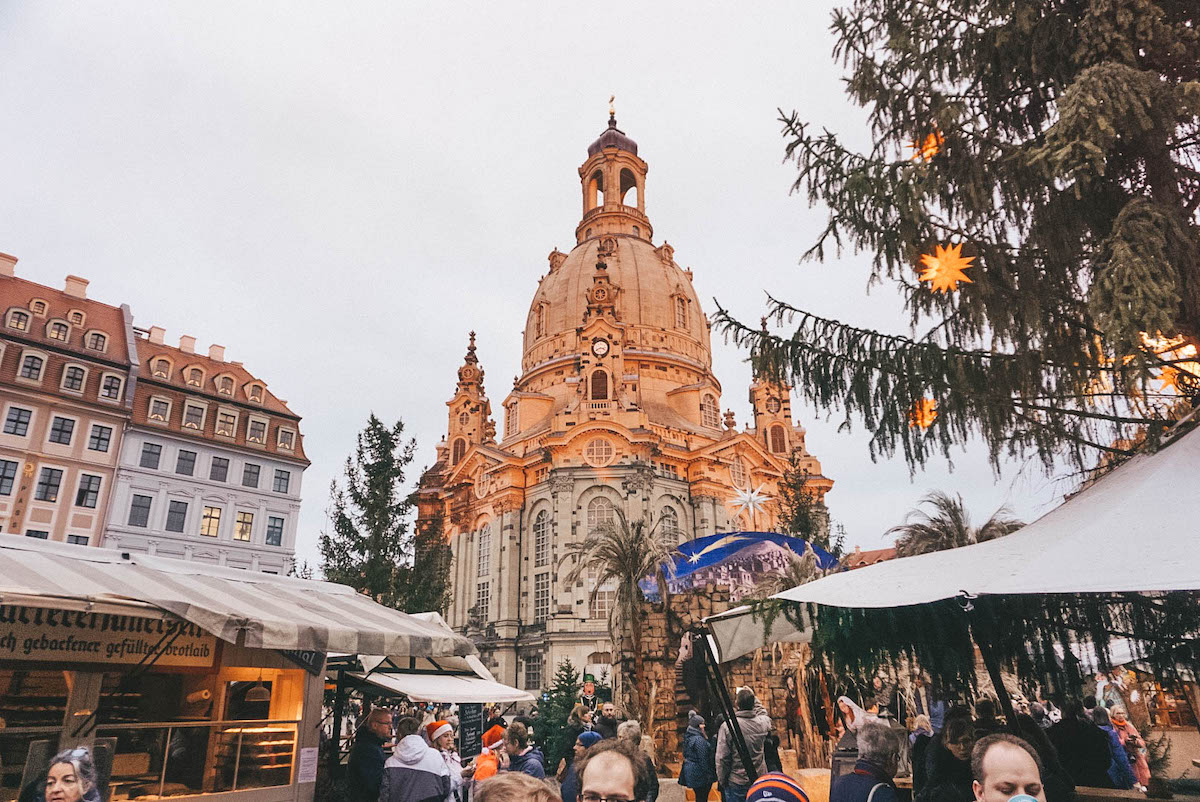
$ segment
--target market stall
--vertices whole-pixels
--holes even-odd
[[[63,747],[90,747],[111,800],[197,795],[261,802],[306,802],[313,798],[326,656],[329,651],[383,655],[397,664],[415,656],[460,659],[475,654],[470,642],[433,624],[381,606],[345,586],[103,550],[3,537],[0,554],[0,799],[13,799],[43,776],[48,759]]]

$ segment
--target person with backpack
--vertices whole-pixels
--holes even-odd
[[[859,727],[857,737],[858,759],[852,772],[836,779],[831,788],[829,802],[898,802],[899,798],[893,780],[899,762],[900,746],[896,733],[885,723],[877,721],[866,721]]]

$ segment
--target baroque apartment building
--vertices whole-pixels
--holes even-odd
[[[226,361],[223,346],[212,345],[206,354],[195,351],[195,338],[182,336],[178,347],[165,344],[163,328],[153,327],[135,343],[141,370],[132,407],[132,422],[123,440],[104,546],[269,573],[287,573],[292,568],[300,503],[301,475],[307,466],[299,431],[299,418],[239,362]]]
[[[417,497],[422,522],[442,521],[453,552],[449,624],[473,638],[500,681],[535,690],[542,688],[563,657],[597,675],[612,667],[612,643],[607,621],[616,593],[600,586],[593,602],[594,576],[569,584],[568,545],[623,513],[629,520],[647,516],[681,541],[726,531],[774,528],[777,509],[740,513],[731,504],[739,492],[762,487],[771,495],[792,458],[810,475],[809,485],[820,498],[833,486],[805,445],[805,429],[793,420],[789,387],[756,377],[749,389],[752,423],[739,431],[732,412],[721,413],[722,386],[712,371],[710,327],[692,282],[692,271],[679,266],[669,243],[655,243],[644,200],[648,165],[638,156],[638,146],[610,120],[578,170],[584,211],[568,254],[554,249],[534,291],[525,326],[522,372],[503,402],[504,430],[499,440],[473,335],[448,407],[448,428],[433,466],[422,477]]]
[[[69,275],[62,289],[54,289],[15,276],[16,258],[0,253],[0,419],[0,532],[82,545],[99,545],[116,472],[121,436],[130,419],[137,364],[129,306],[116,307],[87,298],[88,281]]]
[[[221,345],[197,354],[193,337],[181,337],[179,347],[167,346],[160,328],[135,329],[129,306],[115,307],[87,298],[87,281],[70,275],[60,291],[15,276],[16,258],[0,255],[0,416],[0,532],[85,545],[97,545],[267,572],[286,573],[293,565],[302,475],[306,465],[298,417],[240,362],[227,362]]]

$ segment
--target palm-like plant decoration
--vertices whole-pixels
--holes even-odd
[[[920,505],[929,504],[933,509],[932,515],[916,509],[907,515],[904,523],[887,531],[898,536],[896,542],[897,556],[904,557],[950,549],[994,539],[1011,533],[1024,526],[1024,522],[1012,517],[1007,506],[999,508],[981,527],[973,528],[960,494],[952,496],[941,491],[932,491],[921,499]]]
[[[624,636],[628,635],[632,649],[634,685],[637,690],[635,712],[644,716],[648,684],[643,682],[644,654],[642,647],[641,589],[638,584],[647,577],[655,576],[663,603],[667,603],[665,570],[671,570],[676,544],[673,531],[659,530],[662,519],[652,524],[649,516],[630,522],[619,509],[615,509],[617,521],[602,524],[592,531],[580,542],[568,544],[564,559],[573,558],[574,565],[567,576],[567,583],[576,583],[592,569],[596,576],[589,598],[589,606],[594,606],[601,588],[606,584],[616,584],[616,599],[609,612],[609,628],[615,651],[620,651]]]

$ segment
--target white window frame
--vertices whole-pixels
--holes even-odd
[[[477,547],[476,552],[476,575],[479,580],[491,576],[492,535],[490,521],[482,523],[477,531],[476,536]],[[483,547],[486,542],[486,549]]]
[[[47,321],[45,325],[45,331],[47,338],[56,341],[65,343],[70,342],[72,325],[67,321],[60,318],[54,318]],[[66,334],[64,338],[57,338],[51,333],[52,329],[56,324],[61,324],[66,327]]]
[[[125,384],[125,377],[118,373],[110,371],[101,372],[97,393],[98,399],[103,402],[117,404],[121,403],[124,394]],[[105,381],[110,377],[118,379],[118,389],[115,397],[108,397],[103,394]]]
[[[169,425],[170,420],[173,409],[173,402],[169,397],[158,395],[153,395],[148,399],[147,406],[147,421],[153,424],[165,426]],[[159,418],[153,417],[153,412],[155,401],[161,401],[167,405],[167,409],[165,418]]]
[[[110,338],[107,332],[97,329],[90,329],[85,332],[83,336],[82,343],[83,347],[87,350],[102,353],[107,353]],[[103,348],[93,348],[90,342],[93,334],[100,334],[103,338]]]
[[[61,373],[59,388],[62,392],[78,396],[82,396],[85,392],[90,371],[87,366],[73,362],[68,362],[63,365]],[[83,372],[83,377],[79,389],[75,390],[69,389],[65,386],[65,382],[67,373],[71,368],[80,368]]]
[[[41,298],[32,298],[29,303],[29,312],[35,317],[44,318],[48,316],[49,305],[47,301]],[[35,307],[40,304],[41,306],[41,311],[36,311]]]
[[[203,388],[205,381],[207,377],[206,372],[202,366],[193,364],[184,367],[182,373],[182,378],[185,384],[190,387]],[[190,375],[193,370],[200,371],[200,377],[198,383],[194,383],[191,379]]]
[[[5,319],[5,327],[17,331],[29,333],[32,323],[33,317],[32,311],[22,308],[15,307],[10,309],[6,312]],[[24,315],[26,319],[24,327],[15,326],[13,323],[14,318],[18,313]]]
[[[149,360],[150,377],[169,381],[173,375],[174,367],[173,361],[169,357],[162,355],[156,355]],[[165,362],[167,366],[165,375],[159,374],[155,367],[160,361]]]
[[[278,449],[290,452],[294,452],[298,434],[294,428],[281,426],[277,428],[276,446]],[[291,434],[291,445],[285,445],[283,441],[283,436],[285,432]]]
[[[73,326],[83,327],[86,323],[87,318],[86,313],[78,309],[71,309],[68,313],[67,317],[68,321],[72,323]],[[79,319],[77,321],[73,319],[76,315]]]
[[[228,373],[221,373],[213,377],[214,387],[218,395],[231,398],[236,394],[236,381],[235,377]],[[229,382],[229,391],[227,392],[221,389],[222,382],[227,379]]]
[[[265,398],[265,385],[257,382],[251,382],[244,386],[244,391],[248,400],[253,403],[262,404]],[[256,388],[259,392],[259,397],[255,399],[253,392]]]
[[[203,432],[207,421],[208,403],[209,402],[189,397],[184,399],[183,408],[183,413],[181,419],[181,428],[192,431]],[[187,423],[187,413],[189,407],[198,407],[202,412],[199,426],[193,426]]]
[[[47,353],[39,350],[26,348],[21,351],[17,363],[14,380],[16,382],[32,386],[41,386],[45,377],[49,364],[49,357]],[[42,360],[42,365],[37,379],[33,379],[21,376],[21,374],[25,360],[30,356],[35,356]]]
[[[214,423],[214,434],[220,437],[224,437],[232,440],[236,437],[240,416],[236,408],[221,405],[217,407],[216,416]],[[221,423],[221,415],[228,414],[233,416],[233,422],[231,431],[225,432],[220,429]]]
[[[45,432],[45,437],[44,444],[46,448],[74,448],[77,443],[77,439],[80,431],[80,419],[77,415],[64,414],[55,411],[50,416]],[[73,424],[70,443],[64,444],[51,441],[50,437],[53,432],[53,422],[55,418],[61,418],[65,420],[71,420]]]
[[[246,425],[245,441],[248,445],[252,445],[265,448],[269,435],[270,422],[269,418],[259,415],[247,414]],[[251,425],[256,422],[264,424],[263,440],[259,441],[251,438]]]
[[[22,402],[12,401],[3,406],[3,415],[0,419],[0,437],[24,440],[30,439],[35,428],[38,417],[39,411],[36,405],[32,404],[26,404]],[[25,435],[9,434],[3,432],[3,426],[6,421],[11,410],[14,407],[31,412],[27,427]]]

